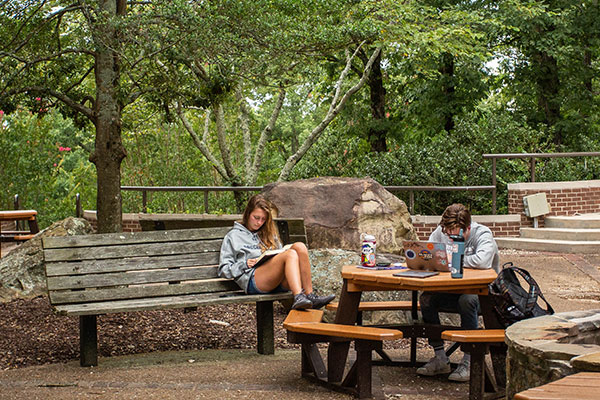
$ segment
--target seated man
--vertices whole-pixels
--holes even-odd
[[[429,241],[447,243],[451,242],[450,235],[458,235],[462,228],[465,241],[464,268],[484,269],[494,268],[498,273],[499,269],[499,258],[497,245],[490,229],[476,222],[472,222],[469,210],[463,204],[454,204],[447,207],[443,214],[439,225],[429,237]],[[420,298],[420,303],[424,322],[431,324],[440,324],[439,313],[440,309],[459,312],[461,319],[461,328],[466,330],[473,329],[478,329],[478,314],[480,307],[478,296],[473,294],[459,294],[432,292],[423,292]],[[417,369],[417,374],[429,376],[447,373],[451,370],[448,357],[445,352],[443,339],[430,339],[429,343],[435,351],[435,356],[426,364],[422,367]],[[465,353],[458,367],[448,376],[451,381],[466,382],[470,380],[470,354]]]

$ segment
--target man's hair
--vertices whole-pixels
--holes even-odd
[[[461,204],[456,203],[447,207],[442,215],[441,219],[440,224],[444,230],[452,229],[458,227],[463,229],[465,232],[471,224],[471,215],[469,210],[465,206]]]

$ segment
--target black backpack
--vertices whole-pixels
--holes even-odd
[[[554,310],[546,300],[543,295],[540,288],[529,272],[521,268],[515,267],[511,261],[504,264],[496,279],[488,286],[490,296],[491,296],[499,321],[503,324],[505,328],[517,321],[538,316],[553,314]],[[518,279],[517,273],[529,284],[529,290],[525,290]],[[542,299],[546,305],[546,311],[537,304],[538,297]]]

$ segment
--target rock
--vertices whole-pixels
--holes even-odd
[[[335,302],[339,301],[343,282],[341,275],[341,270],[344,265],[355,265],[359,263],[360,259],[358,251],[350,251],[339,249],[310,249],[309,254],[312,267],[312,280],[314,289],[321,294],[328,294],[332,293],[336,295]],[[409,322],[410,313],[402,311],[394,311],[392,312],[376,312],[366,313],[363,317],[363,323],[368,325],[387,324],[400,324]],[[362,296],[362,301],[379,301],[408,300],[412,297],[410,291],[403,292],[395,291],[383,292],[365,292]],[[325,309],[324,321],[333,322],[335,313]],[[386,254],[385,256],[390,260],[394,260],[393,255]]]
[[[0,259],[0,302],[5,302],[17,298],[32,298],[46,293],[46,282],[43,261],[42,238],[53,236],[68,236],[92,233],[92,227],[86,219],[70,217],[64,220],[59,221],[38,233],[31,239],[18,246]]]
[[[410,215],[406,204],[386,190],[378,183],[371,179],[325,177],[266,185],[262,193],[278,207],[280,217],[289,217],[304,218],[309,248],[337,248],[357,251],[360,247],[360,233],[368,233],[374,235],[377,241],[377,251],[401,254],[403,239],[417,239]]]

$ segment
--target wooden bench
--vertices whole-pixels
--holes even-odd
[[[310,310],[304,311],[292,310],[284,322],[284,327],[288,332],[288,342],[301,344],[302,352],[302,376],[334,389],[352,393],[359,398],[367,398],[372,397],[372,350],[382,349],[382,340],[394,340],[402,338],[402,332],[398,330],[350,325],[332,324],[320,322],[324,312],[317,310]],[[350,342],[354,342],[354,347],[356,351],[356,359],[341,382],[336,382],[334,377],[328,375],[327,371],[332,368],[326,368],[316,344],[324,342]],[[329,366],[341,360],[327,359]]]
[[[450,330],[442,332],[441,337],[447,340],[459,343],[471,354],[469,400],[479,400],[484,398],[486,394],[486,390],[494,396],[504,392],[506,381],[506,376],[505,365],[500,365],[493,373],[485,362],[485,355],[488,351],[491,345],[495,345],[502,346],[505,354],[507,348],[504,344],[504,329],[482,329],[478,330]]]
[[[257,348],[260,354],[274,354],[273,300],[292,300],[291,292],[260,295],[245,295],[234,281],[218,278],[217,271],[220,247],[224,236],[229,227],[130,233],[118,233],[44,238],[43,243],[49,300],[56,312],[63,315],[75,315],[80,317],[80,365],[85,366],[97,365],[97,316],[110,313],[181,308],[188,310],[204,305],[235,303],[256,303],[258,343]]]
[[[139,222],[143,231],[204,228],[215,227],[231,227],[235,221],[241,221],[242,215],[235,214],[223,215],[199,214],[150,214],[138,213]],[[282,241],[286,243],[302,242],[308,245],[306,232],[303,218],[275,218]]]
[[[600,398],[600,373],[596,372],[581,372],[560,379],[556,381],[537,387],[528,389],[515,395],[513,400],[569,400],[573,399],[582,400],[595,400]]]

